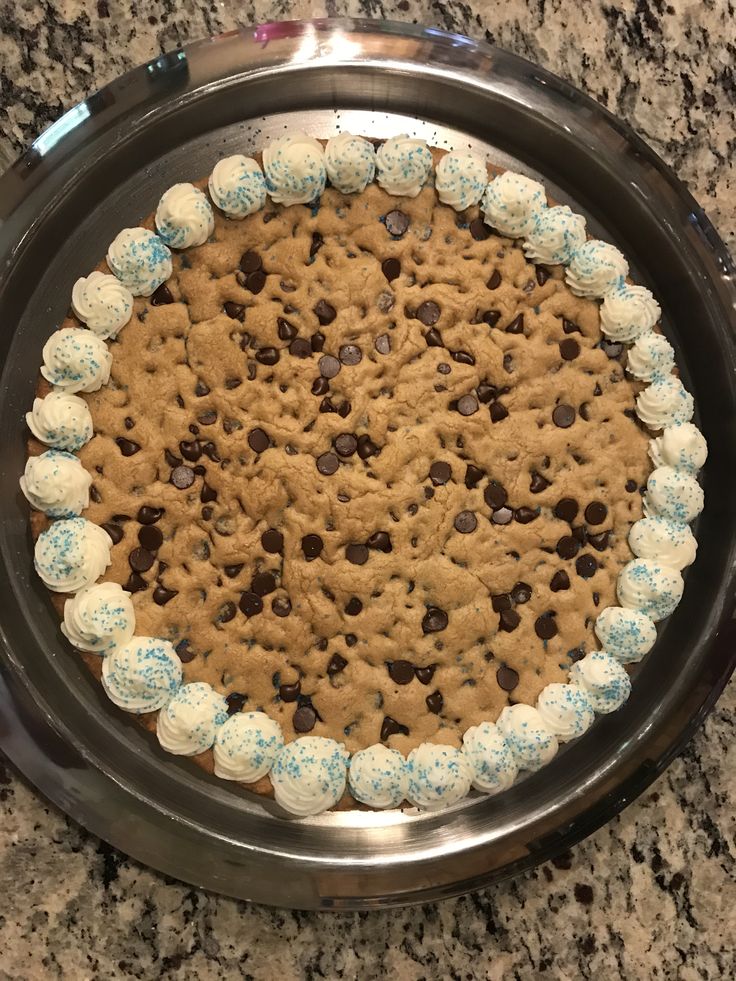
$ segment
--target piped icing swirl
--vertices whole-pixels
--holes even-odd
[[[535,213],[531,219],[523,246],[525,253],[529,259],[539,263],[548,264],[569,263],[573,255],[585,242],[586,230],[585,219],[580,215],[573,213],[568,206],[554,206]]]
[[[661,315],[661,309],[651,292],[646,287],[624,283],[619,287],[605,294],[600,310],[601,329],[605,336],[614,341],[628,343],[632,342],[653,329]]]
[[[566,282],[574,294],[581,296],[601,299],[610,292],[622,286],[629,271],[629,265],[622,253],[611,244],[599,240],[591,239],[584,243],[574,252],[566,272]]]
[[[697,549],[697,542],[688,525],[659,516],[642,518],[634,523],[629,532],[629,544],[634,555],[640,558],[655,559],[672,568],[680,571],[695,561]]]
[[[214,747],[214,772],[219,778],[246,783],[254,783],[267,775],[284,744],[283,734],[279,723],[269,717],[265,712],[237,712],[217,729]]]
[[[483,195],[481,207],[486,222],[503,235],[514,239],[523,237],[530,229],[533,217],[547,207],[546,194],[543,185],[521,174],[506,171],[489,182]]]
[[[130,595],[116,582],[102,582],[82,589],[65,602],[63,622],[61,628],[70,643],[79,649],[104,655],[116,647],[126,644],[134,636],[135,624],[135,615]]]
[[[584,690],[594,711],[603,714],[613,712],[622,706],[628,698],[631,690],[631,684],[628,674],[620,662],[605,651],[596,651],[588,654],[581,660],[575,663],[570,670],[570,682]]]
[[[89,504],[89,490],[92,479],[77,457],[66,451],[51,449],[37,456],[29,458],[19,483],[22,491],[32,507],[45,513],[52,518],[65,518],[79,515]]]
[[[704,495],[702,489],[691,472],[671,467],[666,466],[657,468],[651,472],[647,481],[647,489],[644,500],[644,511],[647,516],[660,516],[686,524],[694,520],[702,511],[704,504]]]
[[[689,422],[693,416],[694,405],[692,396],[687,392],[679,378],[672,375],[663,378],[656,377],[636,398],[636,413],[647,426],[654,430],[659,430],[671,425]]]
[[[276,801],[287,812],[299,816],[317,815],[335,805],[343,795],[346,785],[348,755],[343,745],[329,738],[314,736],[303,736],[289,743],[279,752],[271,770],[271,778]]]
[[[376,744],[355,753],[350,760],[349,775],[349,785],[353,797],[360,802],[375,808],[384,809],[398,806],[407,796],[409,781],[407,763],[402,754],[381,744]]]
[[[435,187],[440,201],[458,211],[462,211],[480,202],[486,189],[488,178],[486,163],[481,156],[471,151],[453,151],[444,155],[436,167],[435,176]]]
[[[44,444],[59,449],[73,451],[78,450],[93,437],[93,423],[87,403],[84,399],[65,390],[55,389],[43,398],[35,398],[32,409],[26,415],[26,424],[35,437]]]
[[[508,744],[496,725],[487,721],[466,730],[463,737],[463,751],[471,766],[473,786],[481,792],[492,795],[507,789],[512,785],[518,774],[518,764]]]
[[[346,194],[362,192],[375,177],[376,165],[376,154],[373,145],[362,137],[345,132],[328,140],[325,149],[326,172],[332,186],[341,192]]]
[[[617,590],[619,601],[622,606],[640,610],[653,620],[658,621],[672,614],[677,606],[683,594],[684,584],[680,572],[664,564],[661,560],[638,558],[627,563],[618,577]]]
[[[125,644],[114,648],[102,661],[102,685],[111,701],[123,710],[137,714],[155,711],[163,707],[175,694],[182,682],[182,667],[171,643],[165,640],[142,636],[134,636]]]
[[[155,215],[155,223],[159,236],[168,247],[181,249],[203,245],[214,232],[214,216],[212,208],[203,192],[190,183],[178,183],[169,188],[161,197]]]
[[[381,145],[376,154],[378,184],[389,194],[394,196],[417,197],[428,178],[432,167],[432,155],[427,145],[423,140],[411,138],[404,133],[389,139]]]
[[[103,341],[89,330],[78,328],[62,328],[49,337],[43,348],[41,373],[52,385],[71,394],[82,392],[90,393],[99,390],[109,379],[112,362],[112,356]]]
[[[133,295],[124,284],[114,276],[94,270],[89,276],[80,278],[75,282],[72,292],[72,310],[79,320],[90,330],[101,339],[115,338],[119,332],[130,320],[133,309]]]
[[[224,724],[228,717],[226,700],[207,683],[203,682],[182,685],[160,711],[157,720],[157,737],[162,748],[173,755],[192,756],[211,748],[215,740],[218,727]]]
[[[208,187],[212,200],[217,207],[231,218],[241,219],[262,209],[266,203],[267,194],[266,181],[260,166],[254,159],[241,154],[235,154],[222,159],[216,164],[208,181]]]
[[[565,742],[580,736],[588,730],[594,721],[594,711],[586,691],[573,684],[551,683],[544,687],[537,699],[537,710],[547,729],[555,735],[559,742]]]
[[[511,706],[506,706],[502,711],[497,722],[497,727],[505,739],[519,768],[528,771],[536,771],[550,761],[555,755],[558,749],[558,740],[548,727],[537,709],[529,705],[521,703]]]
[[[606,607],[598,616],[595,625],[596,634],[601,643],[603,649],[623,663],[637,663],[650,651],[657,639],[656,625],[651,618],[639,610],[616,606]]]
[[[80,516],[56,521],[39,535],[34,550],[34,563],[36,571],[47,587],[54,592],[72,593],[89,585],[99,578],[110,563],[111,539],[104,529]]]
[[[649,455],[655,467],[668,466],[695,472],[703,467],[707,458],[707,443],[702,434],[695,425],[689,422],[666,427],[660,436],[651,440],[649,444]]]
[[[640,336],[628,351],[626,369],[632,376],[640,380],[648,381],[669,375],[675,365],[674,350],[666,338],[659,334],[652,332]]]
[[[473,775],[470,764],[462,752],[451,746],[428,743],[422,743],[410,752],[407,761],[409,781],[407,796],[410,802],[425,810],[434,810],[454,804],[466,796],[471,787]]]
[[[144,228],[124,228],[113,240],[108,249],[106,260],[111,272],[136,296],[149,296],[172,275],[172,261],[169,249],[159,236]]]
[[[303,133],[297,132],[279,138],[271,142],[263,151],[263,166],[268,193],[273,201],[285,205],[308,204],[317,200],[324,191],[326,183],[326,171],[323,148],[319,142]]]

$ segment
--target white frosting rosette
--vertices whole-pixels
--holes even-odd
[[[130,320],[133,309],[133,296],[129,289],[114,276],[94,270],[89,276],[80,278],[75,282],[72,292],[72,308],[75,315],[89,330],[102,339],[115,338],[119,332]]]
[[[144,228],[124,228],[115,238],[109,246],[106,260],[111,272],[136,296],[149,296],[172,275],[172,261],[169,249],[159,236]]]
[[[95,391],[108,382],[112,363],[112,356],[104,342],[91,331],[80,328],[62,328],[50,336],[43,348],[41,374],[53,385],[72,394],[80,392],[90,393]]]
[[[259,164],[252,158],[237,153],[222,159],[216,164],[208,181],[210,195],[215,205],[231,218],[241,219],[262,209],[266,203],[267,192],[265,178]]]
[[[520,770],[536,771],[551,760],[558,750],[558,740],[548,727],[536,708],[522,703],[503,708],[497,723],[498,728],[505,739]]]
[[[612,341],[630,343],[653,329],[661,315],[661,309],[650,290],[642,286],[624,283],[619,287],[605,294],[600,310],[601,331]]]
[[[547,206],[546,193],[543,185],[521,174],[506,171],[489,182],[483,195],[481,209],[487,223],[503,235],[514,239],[523,237],[531,227],[533,217]]]
[[[656,625],[651,618],[639,610],[616,606],[610,606],[601,611],[595,623],[595,631],[603,649],[623,663],[638,662],[650,651],[657,639]]]
[[[658,560],[669,567],[680,571],[695,560],[697,549],[697,542],[688,525],[659,516],[641,518],[631,526],[628,540],[632,551],[636,557]]]
[[[666,338],[659,334],[650,331],[638,338],[628,351],[626,369],[633,377],[643,381],[650,381],[657,377],[666,377],[672,371],[675,362],[674,350]]]
[[[65,451],[51,449],[37,456],[28,457],[24,473],[19,480],[21,489],[31,506],[53,518],[64,518],[79,515],[89,504],[89,489],[92,481],[91,474],[86,471],[77,457]]]
[[[620,708],[628,698],[631,690],[631,683],[628,675],[621,663],[607,652],[597,651],[588,654],[581,660],[575,663],[570,670],[569,677],[570,682],[584,690],[593,709],[596,713],[606,714]]]
[[[611,244],[599,240],[591,239],[582,244],[575,252],[566,271],[566,282],[574,294],[581,296],[600,299],[623,285],[629,270],[628,262],[620,251]]]
[[[589,729],[594,720],[594,711],[586,691],[573,684],[550,683],[540,693],[537,700],[537,710],[545,725],[556,737],[559,742],[566,742],[582,735]]]
[[[409,781],[407,793],[408,800],[416,806],[425,810],[436,810],[456,803],[467,795],[472,783],[473,773],[467,757],[459,750],[451,746],[428,743],[422,743],[410,752],[407,761]]]
[[[273,201],[285,205],[308,204],[317,200],[324,191],[326,183],[326,172],[323,148],[319,142],[303,133],[297,132],[279,138],[271,142],[263,151],[263,166],[268,193]]]
[[[277,755],[270,774],[276,801],[285,811],[298,816],[307,816],[319,814],[333,806],[341,799],[346,787],[348,754],[343,745],[331,739],[314,736],[305,736],[288,743]]]
[[[170,248],[182,249],[203,245],[214,232],[214,216],[212,208],[203,192],[190,183],[178,183],[169,188],[162,196],[157,207],[155,218],[156,228],[161,239]]]
[[[655,467],[667,466],[695,472],[703,467],[707,458],[707,442],[695,425],[689,422],[666,427],[660,436],[651,440],[649,444],[649,455]]]
[[[518,764],[505,739],[495,724],[487,722],[466,729],[463,738],[463,751],[471,767],[472,773],[472,783],[475,788],[487,794],[492,795],[507,789],[512,785],[518,774]]]
[[[373,145],[362,137],[347,133],[343,133],[329,139],[325,148],[325,162],[327,175],[333,187],[345,194],[362,192],[374,179],[376,168],[376,154]]]
[[[672,614],[679,603],[683,593],[684,585],[682,577],[679,571],[663,564],[660,560],[638,558],[627,563],[619,575],[617,586],[618,599],[622,606],[639,610],[647,615],[654,621],[658,621]]]
[[[175,694],[182,682],[182,665],[169,641],[143,636],[134,636],[126,644],[116,647],[106,655],[102,663],[102,681],[103,687],[111,701],[123,710],[137,714],[155,711],[163,707]]]
[[[157,720],[157,737],[163,749],[174,755],[191,756],[201,753],[210,748],[214,743],[218,727],[224,724],[228,717],[227,706],[224,697],[205,682],[196,682],[182,685],[160,711]]]
[[[93,437],[93,425],[91,415],[86,401],[77,395],[56,388],[43,398],[35,398],[31,412],[26,413],[26,423],[33,435],[43,443],[58,449],[73,451],[78,450]]]
[[[58,520],[39,535],[34,548],[34,563],[36,571],[47,587],[54,592],[72,593],[89,585],[99,578],[110,563],[111,539],[104,529],[81,517]]]
[[[572,212],[568,206],[556,206],[541,210],[532,216],[523,246],[528,259],[543,264],[552,264],[569,263],[576,251],[586,242],[586,225],[584,217]]]
[[[285,745],[280,725],[263,712],[240,712],[233,715],[217,729],[214,747],[214,772],[219,778],[246,783],[254,783],[268,774],[278,754]]]
[[[640,419],[651,429],[658,430],[676,424],[689,422],[693,416],[694,405],[692,396],[687,392],[679,378],[671,375],[664,378],[657,378],[642,391],[636,399],[636,412]]]
[[[436,167],[435,176],[435,187],[440,201],[459,212],[479,203],[486,189],[488,178],[487,166],[483,158],[478,154],[471,151],[453,151],[443,156]]]
[[[130,596],[118,583],[102,582],[82,589],[65,602],[63,622],[61,628],[68,641],[79,649],[104,655],[116,647],[124,645],[133,637],[135,628],[135,614]]]
[[[432,168],[432,155],[425,141],[402,134],[389,139],[381,145],[377,152],[377,179],[380,186],[390,195],[410,197],[416,197],[428,179]]]
[[[685,524],[694,520],[702,511],[704,504],[703,490],[691,472],[666,466],[657,468],[650,473],[647,483],[647,489],[644,500],[644,511],[647,516],[660,516]]]
[[[351,759],[348,773],[350,790],[354,798],[364,804],[381,809],[396,807],[407,797],[409,780],[407,764],[402,754],[381,744],[375,744],[354,754]]]

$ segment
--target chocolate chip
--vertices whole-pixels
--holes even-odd
[[[446,484],[451,479],[452,473],[452,469],[449,463],[442,461],[436,461],[430,467],[429,476],[433,485],[438,486]]]
[[[549,640],[557,634],[558,630],[556,622],[551,614],[547,613],[538,617],[535,622],[535,632],[540,639]]]
[[[408,229],[410,222],[409,216],[400,210],[392,210],[386,214],[384,221],[386,229],[394,238],[399,238],[405,234]]]
[[[240,284],[248,289],[252,294],[257,295],[263,290],[266,282],[266,275],[264,271],[260,269],[250,273],[246,276],[244,282]]]
[[[124,538],[124,530],[117,523],[108,522],[101,525],[104,531],[108,534],[112,541],[113,545],[117,544]]]
[[[342,418],[346,418],[350,413],[352,409],[350,402],[346,400],[341,403],[337,408],[337,412]],[[360,440],[359,442],[359,448],[360,446]],[[360,456],[360,449],[359,454]],[[377,446],[376,449],[377,452]]]
[[[415,674],[418,681],[423,684],[426,685],[430,684],[434,676],[436,669],[436,665],[428,665],[430,666],[418,667],[415,668]]]
[[[488,228],[480,217],[477,217],[469,223],[469,230],[473,239],[477,241],[485,241],[491,236],[491,230]]]
[[[424,326],[431,327],[439,320],[441,311],[439,306],[435,301],[427,300],[420,304],[416,311],[416,316]]]
[[[598,551],[603,551],[608,547],[609,541],[609,531],[605,531],[594,535],[588,535],[587,537],[588,543]]]
[[[354,434],[348,433],[342,433],[335,438],[333,444],[337,453],[343,457],[349,457],[355,453],[357,449],[358,443],[357,439]]]
[[[530,492],[536,494],[541,492],[550,486],[550,482],[542,475],[536,471],[531,471]]]
[[[584,579],[592,578],[598,569],[598,563],[595,557],[587,552],[576,559],[576,570],[579,576]]]
[[[522,582],[518,582],[512,587],[511,596],[515,603],[520,604],[525,604],[531,599],[532,593],[532,588],[529,584]]]
[[[321,326],[325,326],[328,325],[334,321],[336,317],[336,309],[324,299],[320,299],[313,309]]]
[[[363,461],[375,455],[379,452],[379,448],[367,434],[363,434],[358,437],[357,444],[357,454]]]
[[[496,310],[492,310],[482,313],[481,320],[486,323],[489,327],[493,327],[497,324],[501,317],[501,312]]]
[[[436,328],[432,328],[423,335],[428,347],[443,347],[443,341],[440,333]]]
[[[146,549],[141,547],[137,547],[131,551],[128,559],[131,569],[135,572],[142,573],[148,571],[152,566],[155,560],[154,555]]]
[[[454,520],[454,528],[460,533],[465,534],[469,534],[475,531],[477,527],[477,519],[474,513],[468,510],[465,510],[458,513]]]
[[[594,396],[598,396],[602,395],[602,389],[599,383],[596,383],[594,390]]]
[[[348,632],[345,636],[345,642],[347,647],[353,647],[357,643],[358,639],[356,635]]]
[[[201,413],[197,416],[197,420],[200,425],[211,425],[215,423],[217,419],[217,413],[215,409],[210,409]]]
[[[580,327],[575,323],[563,317],[563,330],[565,334],[578,333],[582,335],[582,331]]]
[[[313,381],[311,388],[312,394],[316,396],[323,396],[328,392],[330,387],[328,379],[321,376]]]
[[[518,686],[519,680],[519,673],[506,665],[502,665],[497,669],[496,678],[498,684],[501,689],[508,692],[512,691]]]
[[[246,695],[237,692],[233,692],[224,697],[227,705],[227,712],[229,716],[236,714],[242,711],[243,708],[247,699]]]
[[[251,592],[262,597],[268,595],[276,589],[276,580],[274,576],[271,572],[260,572],[253,576],[251,584]]]
[[[156,552],[160,547],[163,542],[163,535],[160,529],[154,525],[145,525],[139,529],[138,538],[141,546],[151,552]]]
[[[495,423],[499,422],[508,417],[509,413],[505,405],[500,402],[496,401],[491,403],[489,411],[491,421]]]
[[[119,448],[121,453],[125,457],[129,457],[140,451],[141,447],[138,443],[123,437],[117,437],[115,441]]]
[[[498,288],[501,284],[502,280],[500,272],[497,268],[492,274],[488,281],[486,285],[489,290],[494,290]]]
[[[279,686],[279,696],[281,700],[287,703],[295,702],[299,696],[301,689],[301,685],[299,681],[296,682],[283,684]]]
[[[90,487],[89,492],[91,500],[95,503],[102,503],[102,497],[99,491],[93,483]]]
[[[513,511],[507,507],[501,507],[494,511],[491,517],[492,523],[499,525],[505,525],[511,522],[513,518]]]
[[[589,524],[594,525],[602,524],[606,520],[608,513],[606,505],[598,501],[593,501],[586,506],[585,511],[585,519]]]
[[[179,447],[182,457],[190,462],[195,462],[202,456],[202,450],[199,441],[195,439],[191,441],[182,441],[179,443]]]
[[[512,601],[510,593],[503,593],[501,594],[496,594],[491,596],[491,603],[493,611],[499,613],[512,608]]]
[[[252,273],[262,268],[262,259],[258,253],[251,251],[246,251],[241,257],[239,265],[241,270],[246,273]]]
[[[311,731],[315,726],[317,719],[317,715],[313,707],[309,705],[304,705],[296,709],[293,718],[293,727],[296,732],[305,733]]]
[[[564,559],[570,559],[575,557],[580,548],[580,543],[574,536],[563,536],[557,541],[556,548],[557,554]]]
[[[348,666],[348,661],[338,653],[334,653],[327,667],[327,674],[331,677],[342,672]]]
[[[466,468],[465,483],[466,488],[471,489],[475,488],[484,475],[484,471],[472,464],[468,464]]]
[[[584,402],[579,405],[578,412],[581,418],[585,421],[589,421],[590,415],[590,405],[588,402]]]
[[[242,594],[239,603],[239,608],[247,617],[251,617],[261,613],[263,606],[263,602],[260,596],[253,592],[247,591]]]
[[[338,458],[334,453],[328,452],[318,457],[316,462],[317,470],[323,475],[328,476],[332,475],[338,470],[339,464]]]
[[[297,337],[298,331],[289,321],[282,317],[277,317],[277,333],[280,340],[287,341],[291,341]]]
[[[572,534],[575,539],[582,545],[584,545],[587,539],[587,531],[584,525],[580,525],[572,528]]]
[[[521,621],[520,615],[515,610],[511,609],[502,611],[499,616],[499,629],[505,632],[512,632],[518,627]]]
[[[414,680],[415,674],[413,665],[408,660],[396,660],[388,664],[388,672],[392,681],[399,685],[405,685]]]
[[[523,334],[524,330],[524,314],[518,314],[505,329],[506,333],[517,334]]]
[[[487,382],[480,382],[476,388],[476,394],[480,403],[487,404],[497,397],[499,388]]]
[[[312,240],[309,254],[310,258],[314,258],[324,243],[324,240],[322,236],[319,232],[314,231],[312,234]]]
[[[632,479],[628,479],[625,485],[625,490],[629,493],[634,493],[637,489],[637,482]]]
[[[391,350],[391,342],[388,334],[382,334],[375,338],[374,345],[377,352],[383,355],[388,355]]]
[[[580,355],[580,344],[573,338],[566,338],[559,343],[560,354],[563,360],[570,361],[574,360]]]
[[[305,359],[311,357],[313,353],[312,347],[310,341],[297,337],[291,343],[289,347],[289,352],[291,355],[301,359]]]
[[[442,609],[435,607],[428,607],[426,612],[422,620],[422,629],[425,634],[430,633],[444,631],[447,626],[449,621],[448,614]]]
[[[410,731],[408,727],[398,722],[389,716],[386,716],[383,721],[380,734],[381,741],[386,741],[393,735],[400,734],[409,735]]]
[[[188,488],[193,484],[195,477],[194,471],[190,467],[184,466],[177,466],[171,471],[170,482],[178,489],[183,490]]]
[[[341,371],[341,365],[338,359],[331,355],[323,355],[319,360],[318,366],[321,376],[328,379],[334,378]]]
[[[217,616],[217,622],[224,623],[230,622],[236,616],[237,608],[233,602],[227,601],[221,606]]]
[[[210,393],[210,388],[201,380],[196,383],[195,388],[195,395],[198,397],[203,397]]]
[[[567,522],[572,523],[577,515],[579,509],[578,502],[572,498],[561,498],[558,502],[554,509],[554,515],[559,519]]]
[[[134,428],[135,424],[134,420],[130,416],[126,416],[124,420],[124,425],[127,430]]]
[[[535,520],[539,515],[538,511],[528,506],[523,506],[514,510],[514,517],[517,522],[521,524],[526,524]]]
[[[475,396],[471,394],[467,394],[460,398],[457,403],[457,411],[463,416],[469,416],[476,413],[479,407],[478,402]]]
[[[487,505],[493,509],[499,509],[505,505],[508,497],[506,490],[502,485],[492,480],[484,490],[484,499]]]
[[[278,349],[271,347],[263,347],[256,351],[255,358],[260,363],[268,366],[272,366],[279,362],[280,356]]]
[[[570,589],[570,581],[567,573],[563,570],[559,570],[554,573],[550,582],[550,589],[554,592]]]
[[[288,597],[277,597],[272,600],[271,607],[274,614],[280,618],[284,618],[290,614],[292,609],[292,605]]]
[[[472,366],[476,363],[473,355],[468,352],[461,350],[451,352],[451,358],[458,363]]]
[[[284,539],[282,533],[274,529],[268,529],[261,535],[261,544],[265,552],[273,554],[279,554],[283,552]]]
[[[148,584],[139,573],[132,571],[127,581],[122,588],[128,592],[133,593],[147,589]]]
[[[342,364],[348,366],[353,366],[358,364],[362,359],[362,351],[357,345],[351,344],[340,346],[339,353],[339,359]]]
[[[401,269],[401,265],[399,260],[395,258],[387,258],[382,263],[381,269],[386,279],[390,282],[396,279],[400,275]]]
[[[612,342],[604,339],[600,341],[599,346],[609,359],[615,359],[619,357],[623,351],[623,344],[620,342]]]
[[[322,538],[316,534],[307,534],[302,539],[301,544],[303,552],[308,561],[317,558],[322,552],[324,545]]]
[[[363,565],[368,561],[369,555],[369,551],[366,545],[360,544],[351,544],[347,546],[345,551],[346,559],[353,564],[358,565]]]
[[[367,539],[367,546],[372,549],[381,551],[385,553],[390,553],[392,550],[392,544],[389,533],[383,531],[376,531]]]
[[[318,331],[311,335],[310,342],[313,351],[316,353],[322,352],[326,339],[324,334]]]
[[[218,454],[214,443],[212,441],[202,444],[202,452],[212,461],[216,463],[222,462]]]
[[[363,605],[361,601],[358,597],[352,597],[345,606],[345,613],[351,616],[355,616],[359,615],[363,608]]]
[[[574,423],[576,415],[575,409],[571,406],[563,403],[555,407],[552,414],[552,419],[555,425],[560,428],[569,428]]]
[[[270,443],[269,437],[263,429],[259,428],[255,428],[248,434],[248,443],[251,449],[256,453],[262,453],[269,447]]]
[[[182,663],[190,663],[196,656],[196,652],[192,650],[190,641],[188,639],[184,639],[175,645],[175,650],[179,658]]]
[[[543,286],[550,278],[551,274],[548,269],[543,266],[536,266],[536,276],[537,282],[539,286]]]
[[[244,567],[244,563],[240,563],[238,564],[226,565],[224,568],[224,572],[228,578],[234,578],[238,576]]]
[[[245,306],[231,301],[226,301],[224,304],[224,311],[228,317],[243,322],[245,318]]]

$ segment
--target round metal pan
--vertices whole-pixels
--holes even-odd
[[[0,357],[4,366],[0,395],[0,744],[39,789],[83,825],[131,855],[171,875],[227,894],[280,906],[346,909],[415,902],[458,894],[535,864],[594,830],[645,788],[675,755],[715,700],[733,668],[732,604],[736,537],[733,488],[736,471],[736,352],[734,344],[734,270],[723,245],[696,203],[657,157],[621,123],[559,79],[513,56],[459,36],[374,22],[325,21],[268,25],[199,43],[138,68],[71,110],[44,133],[0,182]],[[34,576],[27,512],[16,485],[24,464],[24,412],[31,404],[43,341],[64,316],[74,279],[94,266],[117,231],[151,211],[167,185],[207,174],[220,154],[255,151],[288,124],[325,138],[341,128],[382,138],[407,130],[440,147],[477,146],[496,162],[541,178],[553,196],[587,215],[591,231],[617,244],[630,259],[635,280],[647,284],[662,302],[665,326],[696,402],[711,454],[703,475],[708,503],[698,527],[699,557],[688,573],[685,598],[636,674],[631,700],[543,769],[496,799],[474,798],[440,814],[341,812],[301,821],[286,820],[269,803],[209,778],[190,763],[168,756],[131,720],[113,708],[62,639],[46,592]]]

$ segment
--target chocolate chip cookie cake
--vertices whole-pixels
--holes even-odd
[[[207,180],[166,189],[153,217],[116,235],[101,266],[75,282],[69,315],[45,344],[22,489],[30,503],[36,570],[58,603],[63,633],[101,682],[114,706],[137,715],[168,753],[189,756],[216,776],[270,795],[290,814],[311,815],[337,805],[442,807],[470,792],[499,793],[624,702],[632,686],[626,665],[639,661],[656,641],[656,622],[674,611],[697,546],[689,526],[704,504],[697,474],[707,453],[650,290],[630,282],[627,260],[613,245],[587,237],[585,218],[547,200],[543,185],[521,174],[495,171],[473,151],[438,152],[403,134],[379,144],[346,133],[323,142],[295,132],[266,145],[259,159],[238,155],[219,160]]]

